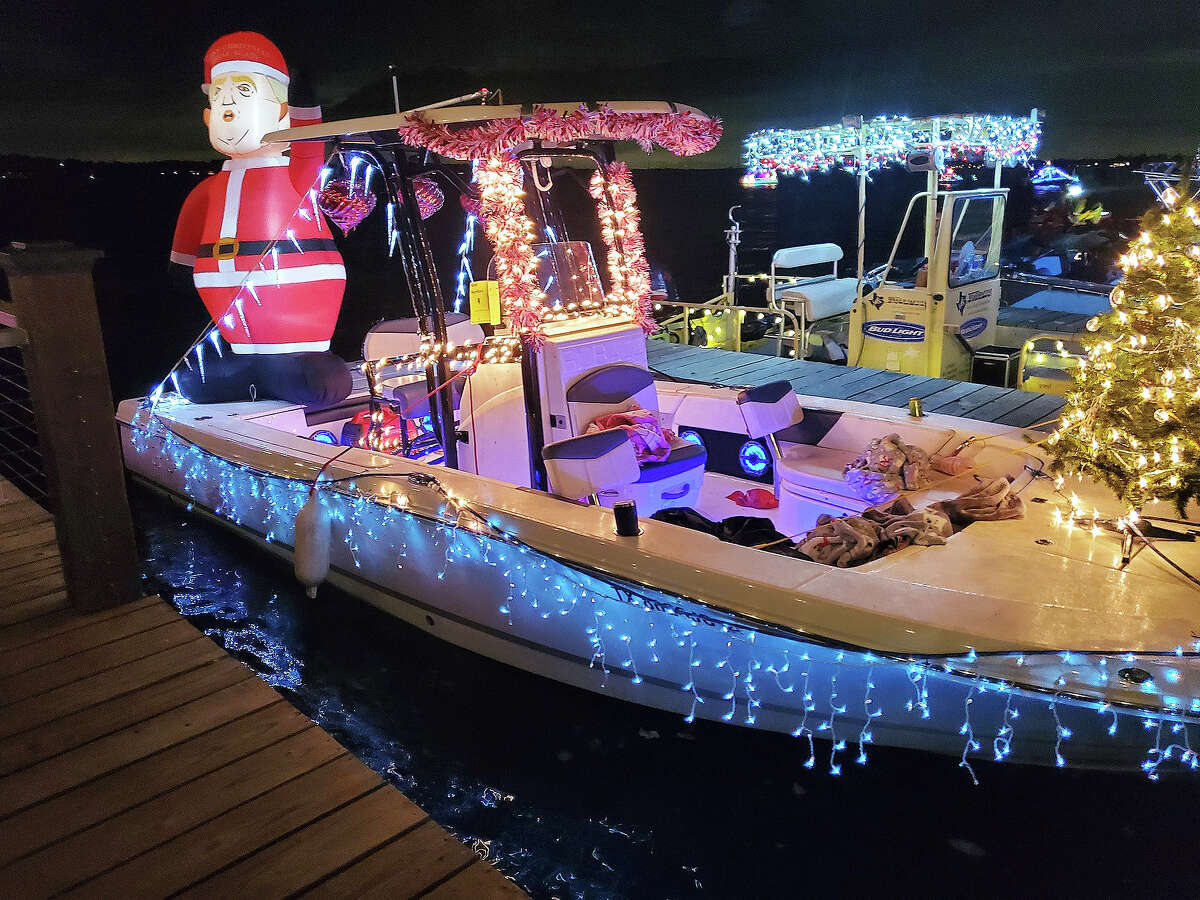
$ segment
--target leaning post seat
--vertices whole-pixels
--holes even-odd
[[[808,356],[808,333],[814,323],[849,313],[855,301],[857,289],[857,278],[837,278],[837,263],[844,256],[841,248],[832,242],[779,249],[773,256],[769,274],[768,297],[771,305],[793,306],[798,314],[803,355]],[[794,269],[832,263],[832,273],[780,283],[777,269]]]
[[[563,440],[545,445],[542,453],[552,493],[565,498],[575,500],[596,495],[603,491],[636,481],[640,473],[633,445],[624,430],[615,428]]]
[[[420,319],[414,317],[380,321],[366,332],[363,345],[363,360],[375,360],[387,357],[401,357],[419,352],[421,342]],[[457,345],[483,341],[485,336],[481,326],[470,321],[470,317],[464,313],[444,312],[444,318],[447,330],[447,340]]]
[[[663,508],[693,506],[698,503],[707,457],[705,448],[677,436],[671,441],[669,456],[660,462],[642,462],[638,476],[627,484],[599,491],[601,505],[610,506],[621,500],[632,499],[637,503],[639,514],[649,516]],[[572,431],[579,435],[585,432],[588,425],[599,416],[639,408],[655,412],[660,408],[652,374],[644,368],[628,364],[611,364],[594,369],[574,380],[565,392]]]

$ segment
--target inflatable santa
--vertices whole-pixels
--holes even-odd
[[[289,90],[296,103],[305,102],[278,47],[260,33],[238,32],[219,38],[204,55],[204,90],[209,100],[204,115],[212,148],[228,157],[220,172],[202,181],[187,197],[177,223],[170,256],[173,269],[187,273],[230,349],[204,369],[178,373],[182,392],[194,402],[220,402],[269,397],[310,405],[330,405],[349,394],[351,382],[345,362],[328,351],[345,288],[345,269],[330,230],[317,206],[317,180],[325,158],[323,142],[298,142],[285,157],[288,145],[263,142],[269,132],[320,122],[320,107],[289,105]]]

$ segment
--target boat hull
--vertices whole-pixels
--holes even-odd
[[[1124,714],[1090,699],[1016,688],[944,659],[890,657],[757,622],[688,598],[605,574],[600,560],[585,564],[497,538],[451,517],[433,518],[361,493],[324,491],[332,522],[329,583],[439,638],[514,667],[615,698],[679,714],[791,734],[798,738],[798,763],[840,774],[844,764],[867,762],[873,743],[953,755],[968,764],[979,759],[1002,759],[1039,764],[1158,770],[1168,746],[1179,744],[1174,760],[1184,755],[1188,732],[1166,719]],[[280,557],[292,560],[295,518],[308,495],[309,484],[229,463],[194,446],[169,446],[171,439],[121,425],[127,466],[135,476],[203,514],[207,514]]]

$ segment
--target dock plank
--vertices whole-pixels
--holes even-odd
[[[922,399],[952,387],[960,383],[947,379],[936,379],[928,378],[920,382],[906,386],[904,389],[898,390],[877,399],[873,402],[888,406],[906,406],[912,398]]]
[[[383,787],[302,828],[235,865],[194,886],[179,896],[187,898],[226,898],[234,896],[286,896],[303,891],[416,826],[426,816],[389,786]]]
[[[56,689],[118,666],[138,660],[175,646],[204,638],[197,635],[195,628],[185,621],[178,620],[136,635],[93,648],[55,662],[47,663],[0,679],[0,707]]]
[[[51,896],[92,878],[243,803],[269,791],[348,752],[323,733],[309,734],[309,728],[118,815],[11,864],[6,874],[18,889]]]
[[[4,573],[8,570],[27,563],[50,558],[56,558],[59,553],[57,540],[51,539],[38,544],[33,542],[22,548],[10,551],[0,558],[0,579],[4,578]]]
[[[158,597],[147,597],[123,606],[109,608],[82,615],[74,612],[63,612],[44,617],[38,621],[0,628],[0,661],[4,660],[11,651],[73,631],[162,603]]]
[[[49,522],[53,519],[46,510],[31,500],[22,499],[0,506],[0,533],[9,531],[14,523],[27,525],[33,523]]]
[[[191,640],[107,669],[90,678],[72,680],[65,684],[17,701],[3,708],[3,718],[0,722],[0,737],[7,737],[24,732],[106,701],[112,701],[145,685],[153,685],[221,660],[225,656],[222,649],[202,635],[194,635]]]
[[[312,726],[281,698],[277,702],[127,765],[121,766],[77,787],[55,795],[0,822],[0,866],[80,831]]]
[[[1046,394],[1038,396],[1031,402],[999,417],[995,421],[1020,427],[1028,427],[1056,419],[1065,404],[1064,397]]]
[[[168,896],[203,882],[206,877],[244,860],[276,843],[287,835],[372,792],[387,792],[376,776],[350,756],[341,756],[311,771],[131,859],[64,895],[83,897]],[[415,821],[422,821],[425,814],[415,807],[407,811]],[[286,892],[268,889],[260,896],[284,896]],[[234,889],[228,896],[254,896]],[[390,796],[408,802],[392,789]]]
[[[52,521],[45,521],[30,525],[18,523],[10,525],[7,529],[0,529],[0,555],[14,550],[34,544],[56,539],[55,527]]]
[[[378,849],[305,895],[307,897],[329,900],[346,897],[413,898],[475,863],[478,858],[472,851],[432,822],[427,822]]]
[[[65,589],[51,591],[16,603],[12,603],[0,608],[0,627],[24,622],[28,620],[37,619],[53,612],[68,608],[68,596]]]
[[[912,397],[928,398],[925,411],[1025,427],[1042,422],[1056,412],[1054,401],[1038,399],[1049,396],[1015,389],[971,384],[945,379],[803,360],[766,357],[739,366],[732,359],[753,355],[712,348],[695,348],[661,342],[648,342],[648,357],[654,370],[665,377],[704,383],[740,384],[751,373],[757,383],[788,379],[798,394],[820,398],[839,399],[901,407]],[[1048,311],[1030,311],[1040,321],[1050,322],[1053,314]],[[702,353],[711,357],[705,362]]]
[[[68,609],[52,519],[0,477],[0,896],[165,896],[190,888],[240,896],[246,883],[265,896],[305,890],[352,869],[417,829],[400,860],[412,873],[403,883],[429,888],[469,867],[480,869],[470,882],[481,896],[508,896],[517,888],[490,867],[475,864],[473,854],[362,763],[160,599],[152,597],[83,615]]]
[[[190,727],[195,725],[190,719],[203,711],[218,715],[223,704],[243,703],[248,698],[259,700],[250,690],[226,691],[233,685],[253,677],[249,669],[231,658],[225,657],[95,705],[0,740],[0,774],[9,775],[114,733],[151,719],[156,721],[145,729],[163,726],[161,714],[170,712]],[[12,789],[8,778],[0,779],[0,813],[11,810],[10,804],[16,801],[18,792]],[[86,758],[95,748],[90,746],[82,755]]]
[[[954,400],[941,404],[940,413],[953,416],[969,417],[971,412],[994,399],[1008,395],[1012,391],[1006,388],[989,385],[977,386],[978,390],[965,394]]]
[[[1032,392],[1012,391],[1004,396],[998,397],[974,409],[969,413],[967,417],[992,422],[997,421],[1002,417],[1012,413],[1037,399],[1040,395]]]
[[[944,406],[952,402],[962,399],[985,386],[967,382],[958,382],[935,393],[927,396],[924,400],[924,407],[927,413],[936,413],[941,412]]]
[[[0,655],[0,677],[3,677],[154,628],[177,619],[179,615],[170,607],[161,601],[137,608],[122,608],[113,615],[104,617],[63,633],[52,633],[39,640],[34,640]]]
[[[524,897],[525,895],[514,883],[502,878],[503,884],[497,886],[496,871],[484,861],[480,861],[455,875],[424,895],[429,900],[476,900],[481,897],[508,898]]]

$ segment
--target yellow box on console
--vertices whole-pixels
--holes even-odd
[[[473,323],[497,325],[501,322],[500,302],[497,282],[489,280],[480,280],[471,282],[469,288],[470,318]]]

